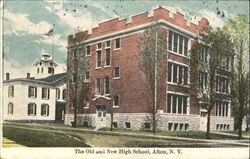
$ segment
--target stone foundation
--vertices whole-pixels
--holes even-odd
[[[210,125],[211,130],[218,131],[232,131],[234,128],[234,118],[230,117],[216,117],[212,116],[211,119],[211,127]]]
[[[184,115],[172,114],[160,113],[162,114],[157,114],[156,118],[157,122],[157,130],[174,131],[200,130],[200,115]],[[152,130],[152,114],[148,113],[115,113],[114,116],[113,124],[115,128],[124,129],[131,129],[136,130],[147,129]],[[79,125],[95,127],[99,128],[104,127],[110,127],[110,114],[107,114],[106,117],[98,118],[96,114],[79,114],[78,117]],[[233,118],[225,117],[211,117],[211,130],[216,131],[214,130],[220,131],[233,130],[233,126],[234,122]],[[73,122],[74,118],[73,114],[65,114],[65,120],[64,125],[71,125],[71,122]],[[100,122],[99,118],[101,120],[101,124]],[[219,129],[217,128],[219,124]]]

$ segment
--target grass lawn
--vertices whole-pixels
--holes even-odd
[[[171,136],[182,137],[198,139],[206,139],[206,132],[196,131],[160,131],[156,132],[156,135],[167,136]],[[115,129],[112,131],[117,132],[122,132],[133,133],[148,134],[152,134],[152,132],[148,130],[135,130],[119,129]],[[230,136],[218,134],[213,134],[211,133],[210,135],[211,139],[221,140],[230,139],[236,139],[238,138],[234,136]],[[105,131],[109,131],[109,128],[102,128],[101,130]]]
[[[3,130],[4,136],[20,144],[30,147],[80,147],[87,147],[86,143],[95,147],[228,147],[227,145],[217,144],[213,144],[201,142],[185,141],[181,141],[161,139],[155,139],[135,137],[126,136],[118,135],[110,135],[100,134],[96,133],[75,131],[61,130],[41,128],[29,127],[25,126],[23,127],[19,125],[4,125]]]
[[[19,144],[30,147],[88,147],[90,146],[86,144],[84,139],[83,138],[76,135],[65,133],[52,132],[33,129],[24,128],[7,126],[3,126],[3,136],[9,139],[14,141]]]

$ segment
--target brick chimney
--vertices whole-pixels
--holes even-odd
[[[8,73],[6,73],[6,80],[9,80],[10,78],[10,74]]]
[[[27,77],[25,78],[30,78],[30,73],[27,73]]]

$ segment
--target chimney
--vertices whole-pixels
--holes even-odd
[[[9,80],[10,78],[10,74],[8,73],[6,73],[6,80]]]
[[[30,78],[30,73],[27,73],[27,78]]]

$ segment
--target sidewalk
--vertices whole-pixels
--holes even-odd
[[[98,134],[115,135],[120,135],[136,137],[143,137],[157,139],[169,139],[178,140],[189,141],[206,142],[211,143],[226,144],[242,146],[249,146],[249,143],[245,143],[239,142],[242,140],[215,140],[201,139],[189,138],[185,137],[169,136],[162,136],[158,135],[142,134],[135,133],[117,132],[103,131],[99,130],[95,130],[80,128],[62,127],[56,126],[40,125],[33,123],[18,123],[4,122],[6,123],[16,125],[26,125],[36,127],[50,128],[60,130],[72,130],[84,132],[89,132]],[[214,133],[213,131],[212,133]],[[229,133],[228,135],[230,135]],[[233,133],[232,135],[234,135]]]
[[[227,133],[225,132],[211,131],[211,133],[215,134],[219,134],[229,136],[236,136],[237,138],[238,134]],[[244,138],[250,139],[250,136],[248,136],[242,135],[243,139]]]
[[[18,144],[14,141],[12,140],[10,140],[5,137],[3,137],[3,147],[7,147],[5,148],[12,147],[26,147],[26,146]]]

